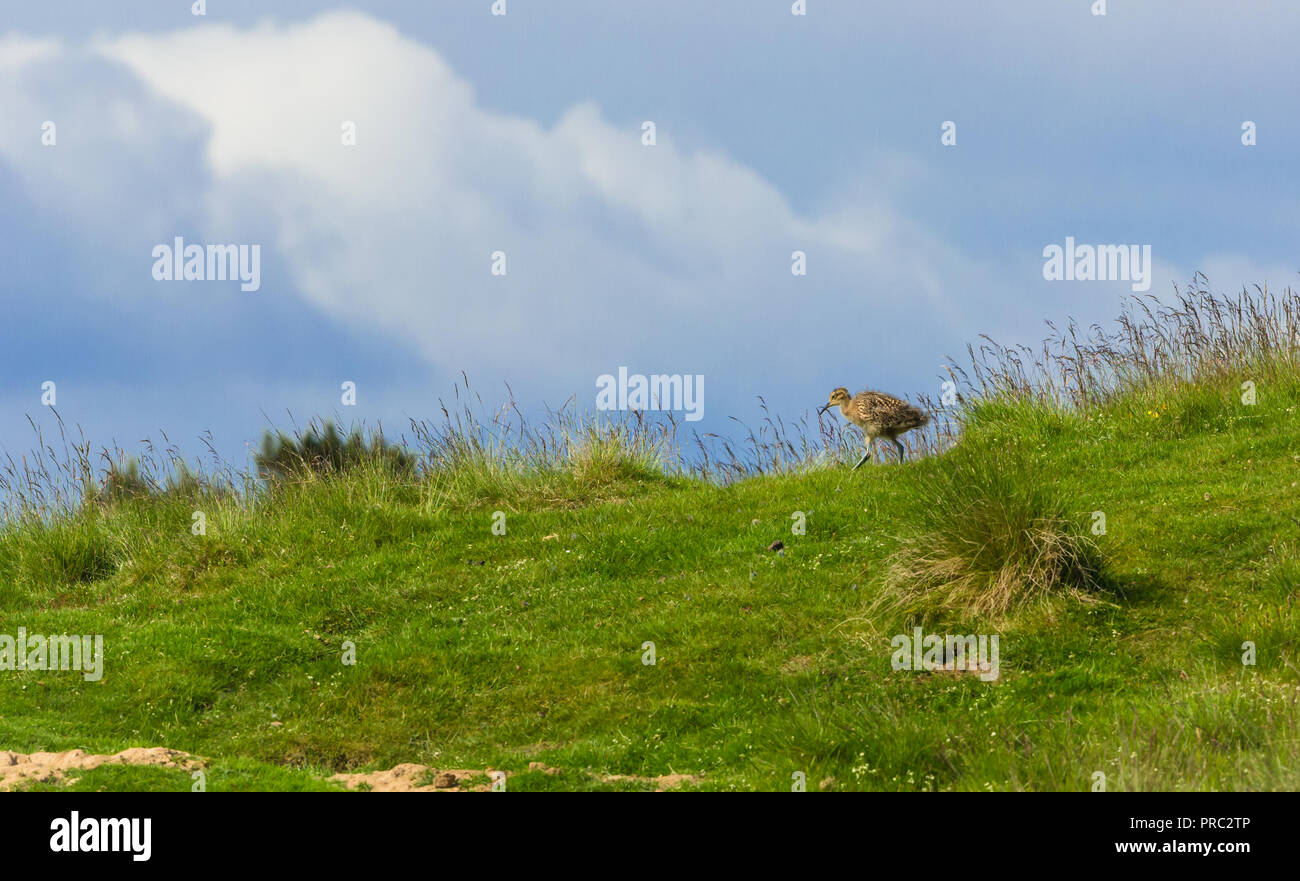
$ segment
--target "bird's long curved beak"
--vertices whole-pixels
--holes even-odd
[[[819,409],[818,414],[821,415],[831,406],[829,402],[824,405]]]

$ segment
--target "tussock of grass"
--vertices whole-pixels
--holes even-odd
[[[90,583],[117,572],[122,555],[103,517],[92,515],[60,518],[48,522],[31,524],[21,533],[9,531],[0,540],[0,572],[25,583],[50,585]]]
[[[1021,445],[975,443],[963,444],[932,463],[916,490],[916,501],[905,520],[906,533],[885,567],[876,601],[877,607],[919,618],[954,616],[1003,616],[1026,605],[1060,595],[1087,596],[1099,587],[1103,561],[1098,547],[1067,513],[1066,501]]]

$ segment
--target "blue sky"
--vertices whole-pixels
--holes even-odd
[[[0,448],[19,453],[34,442],[27,416],[50,425],[40,383],[56,381],[60,414],[98,444],[134,445],[162,432],[193,454],[205,430],[237,465],[268,424],[329,414],[395,427],[435,413],[463,369],[491,408],[503,401],[507,381],[524,407],[594,404],[596,377],[626,365],[631,372],[705,375],[705,430],[735,434],[731,416],[756,423],[758,394],[781,415],[798,418],[839,384],[909,394],[938,392],[940,364],[983,332],[1007,342],[1038,342],[1046,319],[1109,322],[1129,283],[1044,281],[1042,248],[1066,241],[1152,245],[1154,295],[1203,270],[1217,289],[1293,284],[1300,216],[1298,6],[1261,2],[1108,2],[1107,16],[1092,16],[1089,1],[887,4],[809,0],[807,16],[790,15],[790,2],[507,2],[507,16],[490,15],[491,0],[403,3],[214,2],[197,18],[187,2],[117,2],[5,3],[0,21]],[[194,243],[260,243],[263,285],[251,293],[230,282],[155,282],[151,249],[179,235]],[[358,406],[341,408],[339,384],[357,382]],[[340,145],[341,121],[357,122],[357,146]],[[791,251],[807,252],[807,276],[790,274]],[[507,252],[508,275],[490,275],[492,251]],[[957,123],[957,146],[940,144],[944,121]],[[657,145],[640,144],[644,120],[655,121]],[[1241,124],[1255,122],[1258,144],[1242,146]],[[40,143],[45,120],[56,122],[57,144]]]

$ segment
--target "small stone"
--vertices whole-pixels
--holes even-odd
[[[458,786],[458,781],[455,775],[449,772],[442,772],[435,777],[433,784],[435,788],[442,789],[454,788]]]

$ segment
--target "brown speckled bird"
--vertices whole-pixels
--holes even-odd
[[[900,463],[904,457],[904,446],[896,439],[899,435],[924,425],[930,420],[926,413],[902,400],[884,393],[867,390],[851,397],[846,387],[838,387],[830,394],[828,403],[819,410],[819,415],[832,406],[838,405],[845,418],[862,429],[865,435],[866,452],[853,469],[854,471],[872,456],[872,441],[877,438],[886,438],[893,443],[898,452]]]

